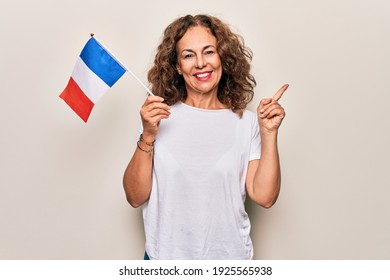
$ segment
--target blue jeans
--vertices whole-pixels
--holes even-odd
[[[147,253],[146,252],[145,250],[144,256],[144,260],[150,260],[150,259]]]

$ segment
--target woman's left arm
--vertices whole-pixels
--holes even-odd
[[[288,84],[286,84],[271,98],[262,99],[258,108],[257,109],[258,120],[260,129],[261,145],[261,158],[258,160],[253,160],[249,162],[246,180],[246,187],[249,197],[258,204],[266,208],[270,208],[276,201],[279,194],[281,182],[281,175],[279,157],[277,142],[278,130],[286,113],[283,108],[278,102],[284,92],[288,88]]]

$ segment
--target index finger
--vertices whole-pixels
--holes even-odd
[[[289,84],[284,84],[276,93],[272,98],[273,99],[276,101],[278,101],[282,96],[285,91],[286,91],[289,86]]]
[[[160,102],[160,103],[164,101],[164,99],[162,97],[158,96],[153,96],[149,95],[146,99],[144,103],[144,107],[145,106],[151,103],[156,102]]]

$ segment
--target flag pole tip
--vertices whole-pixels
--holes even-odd
[[[94,33],[90,33],[90,36],[93,37],[94,35]]]

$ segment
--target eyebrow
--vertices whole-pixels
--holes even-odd
[[[207,45],[203,47],[202,50],[203,51],[211,47],[215,48],[215,49],[217,48],[213,45]],[[191,52],[196,52],[194,50],[190,49],[185,49],[180,52],[183,53],[184,51]]]

